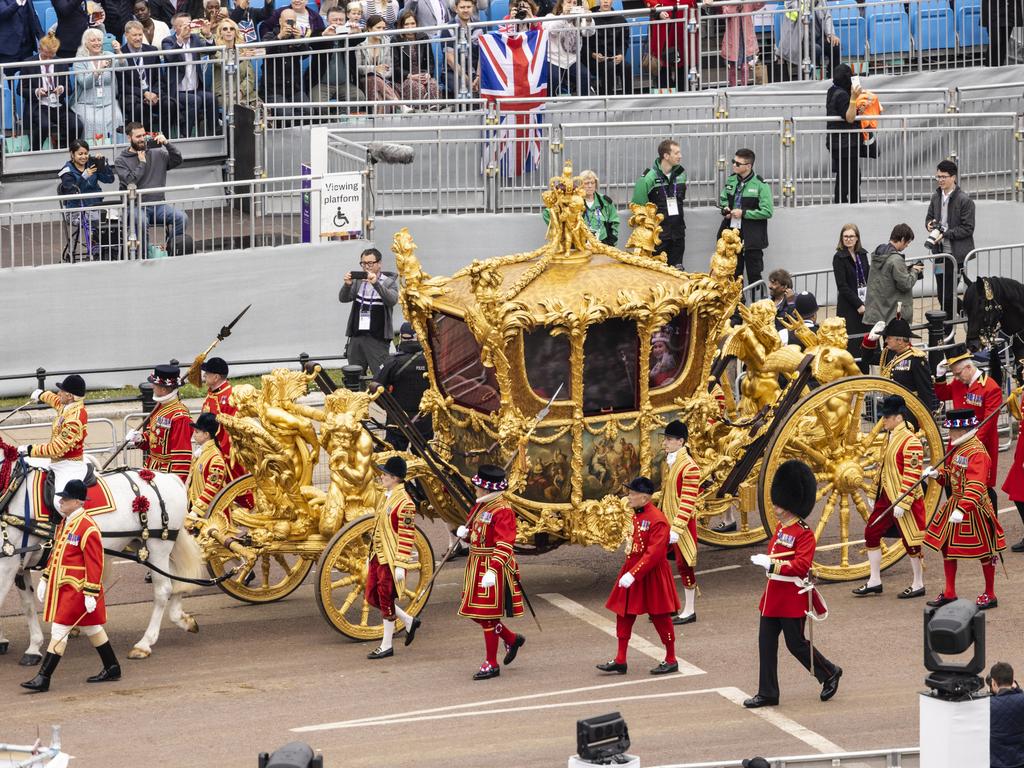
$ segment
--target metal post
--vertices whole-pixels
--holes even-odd
[[[813,50],[813,42],[811,39],[811,12],[809,3],[804,0],[800,3],[800,22],[802,31],[800,37],[801,55],[801,80],[809,80],[813,79],[811,54]],[[777,12],[783,9],[776,9]]]
[[[144,235],[145,232],[142,213],[139,207],[139,199],[136,184],[129,184],[127,188],[127,196],[125,200],[125,217],[128,229],[128,240],[127,238],[129,260],[145,258],[144,245],[147,239]]]
[[[153,395],[153,386],[150,382],[146,381],[139,384],[140,398],[143,412],[147,414],[152,412],[156,404]]]
[[[310,359],[309,355],[305,352],[301,352],[298,357],[298,361],[302,370],[306,370],[306,367]]]
[[[239,63],[239,53],[237,48],[226,49],[222,52],[225,62],[222,76],[224,80],[222,84],[226,95],[224,109],[224,118],[227,130],[228,145],[229,149],[225,165],[225,177],[229,182],[234,180],[235,132],[234,109],[239,91],[238,75]]]
[[[364,219],[364,228],[363,238],[368,241],[372,241],[375,221],[375,166],[373,162],[368,159],[363,171],[365,190],[363,197]]]
[[[924,313],[927,324],[927,343],[929,350],[929,366],[933,371],[944,358],[944,352],[935,349],[943,344],[945,338],[946,314],[941,310],[929,310]]]
[[[797,139],[794,121],[790,118],[785,118],[782,123],[781,142],[781,152],[782,162],[780,167],[781,199],[781,204],[787,207],[796,207],[795,170],[795,144]]]
[[[1014,132],[1014,138],[1016,149],[1016,177],[1013,184],[1014,199],[1018,202],[1024,201],[1024,112],[1019,112],[1016,116],[1016,126]]]
[[[364,388],[362,379],[364,371],[362,367],[357,365],[346,365],[342,367],[343,386],[352,391],[360,391]]]
[[[42,367],[38,367],[36,370],[37,388],[40,389],[45,389],[46,369]]]

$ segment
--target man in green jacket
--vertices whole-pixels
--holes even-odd
[[[735,152],[732,164],[734,172],[727,180],[720,194],[720,206],[723,218],[719,233],[730,228],[738,230],[743,244],[743,249],[738,258],[735,276],[742,277],[745,267],[748,286],[761,280],[764,263],[764,250],[768,245],[767,224],[773,213],[772,189],[753,169],[755,154],[751,149],[741,148]],[[754,301],[765,295],[762,288],[749,298]]]
[[[668,264],[682,269],[685,249],[685,222],[683,210],[687,182],[685,170],[681,165],[681,146],[672,139],[665,139],[658,145],[658,159],[636,182],[631,202],[637,204],[654,203],[664,218],[661,224],[662,251],[666,254]]]

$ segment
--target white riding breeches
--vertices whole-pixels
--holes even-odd
[[[51,625],[51,638],[57,640],[67,639],[72,627],[68,625],[53,623]],[[99,633],[104,629],[103,625],[93,625],[83,626],[79,625],[78,629],[83,636],[89,637]]]

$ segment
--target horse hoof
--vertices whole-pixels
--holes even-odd
[[[9,641],[2,641],[0,644],[0,655],[6,655],[9,649]]]
[[[147,658],[151,655],[151,651],[143,649],[137,646],[132,648],[128,655],[128,658],[138,660]]]
[[[42,656],[38,654],[33,654],[25,653],[19,661],[19,666],[37,666],[42,661]]]
[[[196,634],[199,632],[199,626],[197,621],[195,617],[191,615],[187,615],[183,618],[185,618],[186,625],[186,629],[189,633]]]

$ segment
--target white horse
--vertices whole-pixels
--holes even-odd
[[[116,509],[95,516],[94,520],[103,534],[104,547],[113,550],[123,550],[131,544],[142,542],[140,517],[132,508],[136,497],[132,482],[149,502],[147,527],[150,533],[145,543],[148,550],[148,562],[175,576],[194,579],[206,576],[201,550],[197,542],[182,526],[187,509],[187,496],[184,484],[175,474],[156,472],[151,484],[141,479],[137,470],[131,470],[126,473],[112,473],[103,477]],[[41,659],[40,650],[44,639],[37,613],[30,570],[42,558],[42,550],[36,550],[11,556],[0,555],[0,605],[17,580],[18,593],[29,625],[30,644],[19,663],[25,666],[36,665]],[[129,658],[140,659],[149,657],[158,638],[164,613],[168,610],[172,622],[188,632],[198,632],[198,625],[194,617],[182,609],[181,594],[195,588],[152,571],[154,598],[153,611],[145,634],[129,653]],[[28,520],[45,520],[46,515],[37,510],[29,490],[35,471],[31,471],[0,514],[0,545],[6,531],[6,539],[15,549],[31,548],[45,540],[40,533],[25,529],[26,499],[29,499]],[[166,528],[174,538],[162,539],[161,497],[167,517]],[[0,626],[0,653],[6,653],[8,644]],[[46,462],[32,459],[32,465],[41,466]]]

